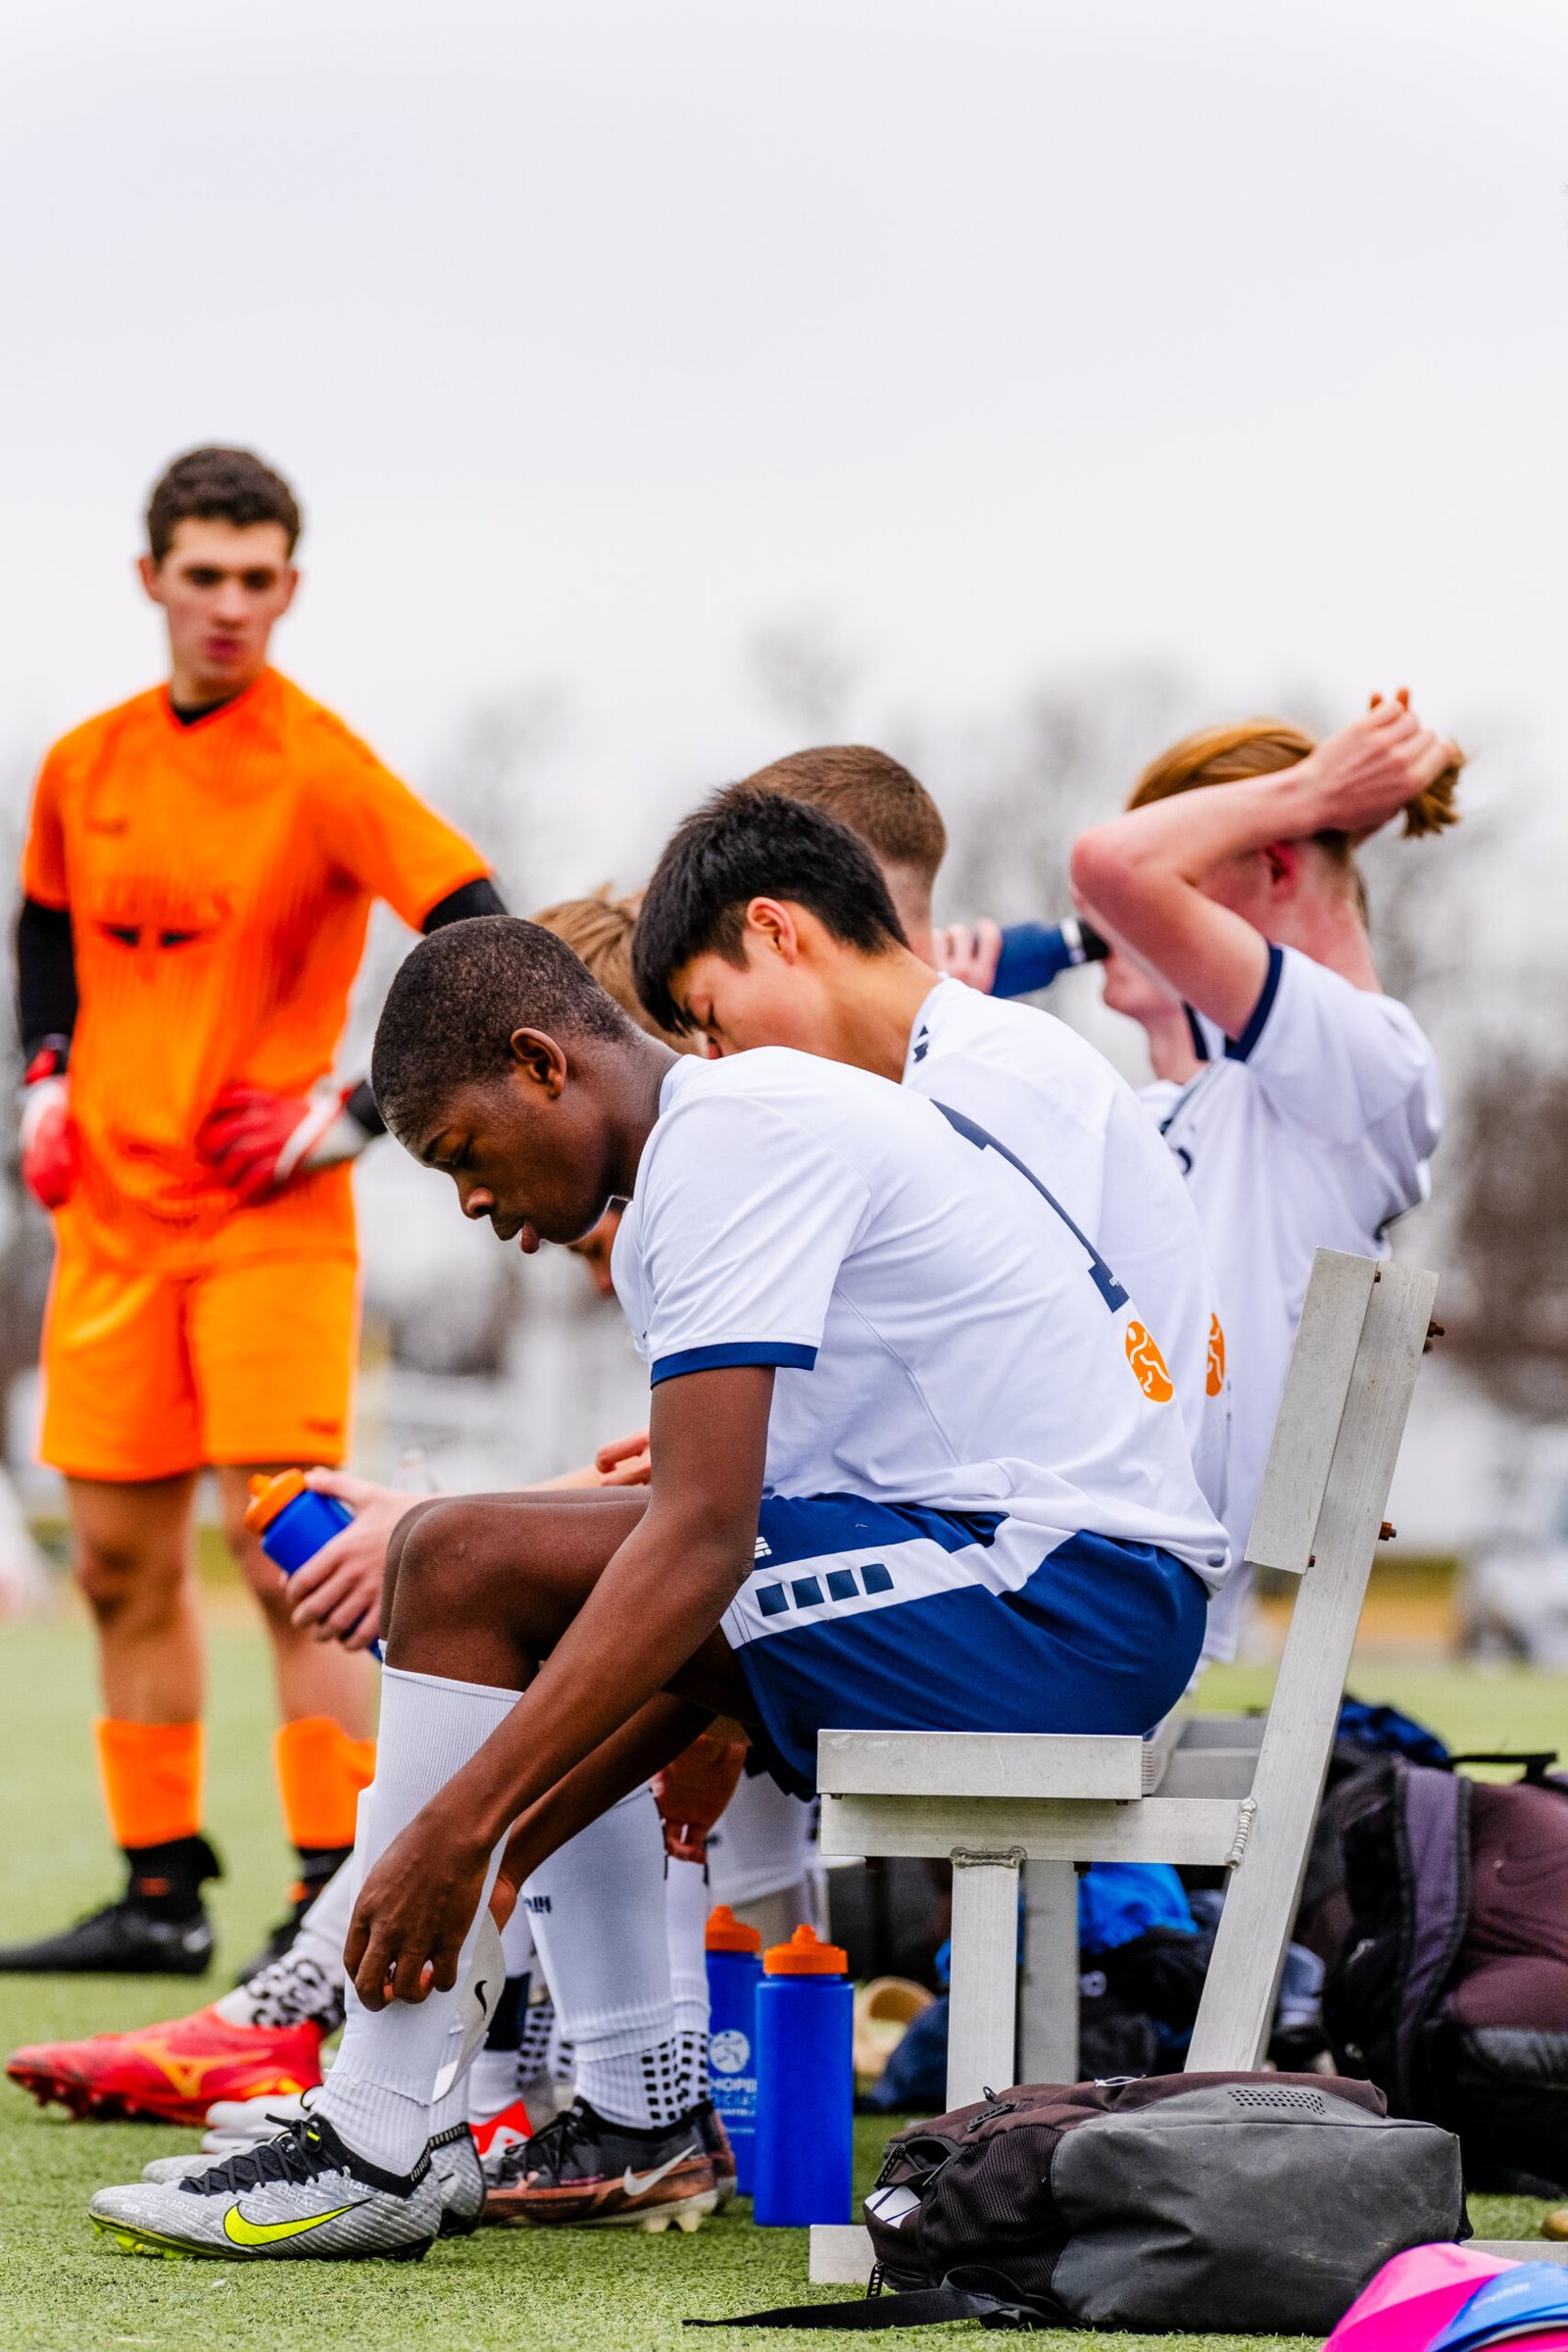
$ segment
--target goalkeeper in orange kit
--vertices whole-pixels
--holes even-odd
[[[339,1464],[346,1451],[357,1325],[357,1255],[349,1163],[381,1129],[368,1089],[329,1080],[372,901],[383,898],[416,930],[502,908],[483,857],[393,776],[338,719],[268,665],[269,638],[295,595],[299,510],[287,483],[249,452],[209,447],[179,458],[153,490],[140,577],[169,626],[170,680],[75,729],[48,753],[37,783],[24,854],[17,950],[25,1075],[21,1138],[24,1180],[54,1218],[57,1254],[44,1333],[42,1456],[65,1475],[76,1573],[97,1628],[105,1710],[96,1737],[107,1810],[129,1872],[124,1895],[61,1933],[0,1952],[0,1970],[203,1973],[214,1945],[201,1888],[219,1868],[203,1831],[201,1642],[192,1565],[192,1503],[203,1467],[216,1473],[226,1535],[270,1632],[282,1722],[275,1754],[285,1818],[301,1863],[295,1917],[352,1845],[357,1795],[370,1776],[373,1671],[367,1660],[292,1626],[279,1576],[242,1526],[248,1474],[286,1463]]]

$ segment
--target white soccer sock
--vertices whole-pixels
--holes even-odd
[[[577,2093],[610,2121],[643,2128],[674,2121],[681,2112],[665,1921],[663,1838],[652,1792],[645,1787],[620,1801],[551,1857],[529,1880],[525,1893],[532,1933],[555,2000],[562,2035],[574,2046]]]
[[[532,1972],[535,1950],[530,1922],[525,1902],[519,1897],[500,1935],[507,1978],[512,1979],[528,1976]]]
[[[216,2003],[219,2015],[231,2025],[277,2027],[313,2020],[335,2028],[343,2016],[343,1951],[358,1881],[353,1856],[338,1868],[305,1915],[288,1952]]]
[[[671,1857],[666,1860],[666,1935],[677,2052],[679,2095],[683,2112],[709,2095],[707,2052],[710,2022],[710,2003],[706,1957],[706,1924],[710,1906],[706,1864]]]
[[[380,2011],[368,2011],[349,1985],[347,2022],[340,2053],[316,2107],[355,2152],[394,2173],[407,2174],[417,2161],[429,2136],[431,2096],[462,2010],[461,1991],[479,1936],[488,1922],[485,1910],[502,1849],[498,1843],[459,1963],[459,1988],[430,1994],[418,2005],[394,2000]],[[515,1705],[517,1692],[388,1668],[383,1670],[376,1779],[361,1799],[356,1862],[364,1875],[422,1808],[478,1750]]]

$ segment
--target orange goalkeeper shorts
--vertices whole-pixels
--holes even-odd
[[[215,1464],[340,1463],[346,1453],[358,1325],[358,1267],[345,1255],[278,1254],[172,1276],[113,1263],[62,1236],[46,1314],[43,1348],[44,1403],[40,1450],[43,1459],[69,1476],[119,1482],[153,1480]]]

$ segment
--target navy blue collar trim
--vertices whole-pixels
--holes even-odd
[[[1271,944],[1268,953],[1268,968],[1260,994],[1244,1030],[1238,1038],[1226,1041],[1226,1058],[1245,1061],[1250,1056],[1261,1037],[1278,991],[1283,968],[1283,951],[1276,945]]]
[[[1193,1054],[1200,1062],[1207,1063],[1211,1058],[1200,1020],[1191,1004],[1184,1004],[1183,1008],[1186,1017]]]

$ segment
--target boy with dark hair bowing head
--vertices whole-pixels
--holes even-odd
[[[204,447],[177,459],[152,491],[140,581],[168,624],[169,680],[73,730],[44,759],[29,819],[17,936],[20,1018],[26,1062],[21,1140],[23,1178],[55,1221],[56,1260],[44,1334],[42,1457],[64,1474],[75,1570],[96,1625],[105,1707],[96,1738],[107,1809],[128,1872],[124,1896],[65,1931],[0,1952],[0,1970],[203,1974],[214,1946],[200,1888],[219,1867],[203,1834],[201,1637],[190,1545],[197,1478],[214,1469],[228,1541],[267,1619],[282,1716],[275,1756],[289,1834],[300,1854],[296,1918],[352,1843],[356,1796],[368,1778],[373,1678],[367,1662],[317,1645],[291,1622],[283,1579],[243,1525],[249,1472],[287,1463],[338,1463],[347,1444],[357,1315],[356,1239],[349,1164],[382,1128],[368,1087],[328,1082],[373,900],[385,899],[416,930],[501,907],[482,855],[412,794],[336,717],[268,665],[271,632],[294,599],[300,510],[288,483],[249,451]]]
[[[452,1175],[464,1210],[529,1251],[588,1232],[612,1198],[629,1201],[615,1247],[615,1284],[653,1381],[650,1490],[430,1501],[403,1521],[388,1570],[387,1653],[377,1778],[360,1810],[365,1878],[346,1950],[353,1990],[342,2051],[311,2119],[196,2180],[101,2191],[92,2217],[127,2245],[226,2257],[416,2256],[440,2225],[426,2152],[429,2105],[467,1960],[513,1826],[514,1875],[681,1749],[712,1714],[735,1714],[767,1742],[779,1778],[809,1788],[820,1727],[1144,1731],[1185,1687],[1225,1557],[1222,1534],[1197,1488],[1179,1413],[1139,1372],[1135,1299],[1030,1172],[969,1117],[820,1057],[766,1051],[716,1063],[681,1058],[629,1023],[560,942],[530,924],[489,917],[421,941],[392,983],[371,1076],[387,1123],[419,1160]],[[696,2153],[677,2134],[615,2134],[580,2104],[554,2131],[562,2174],[585,2162],[638,2183]],[[611,1933],[663,1935],[605,1885]],[[882,924],[898,924],[877,881]]]

